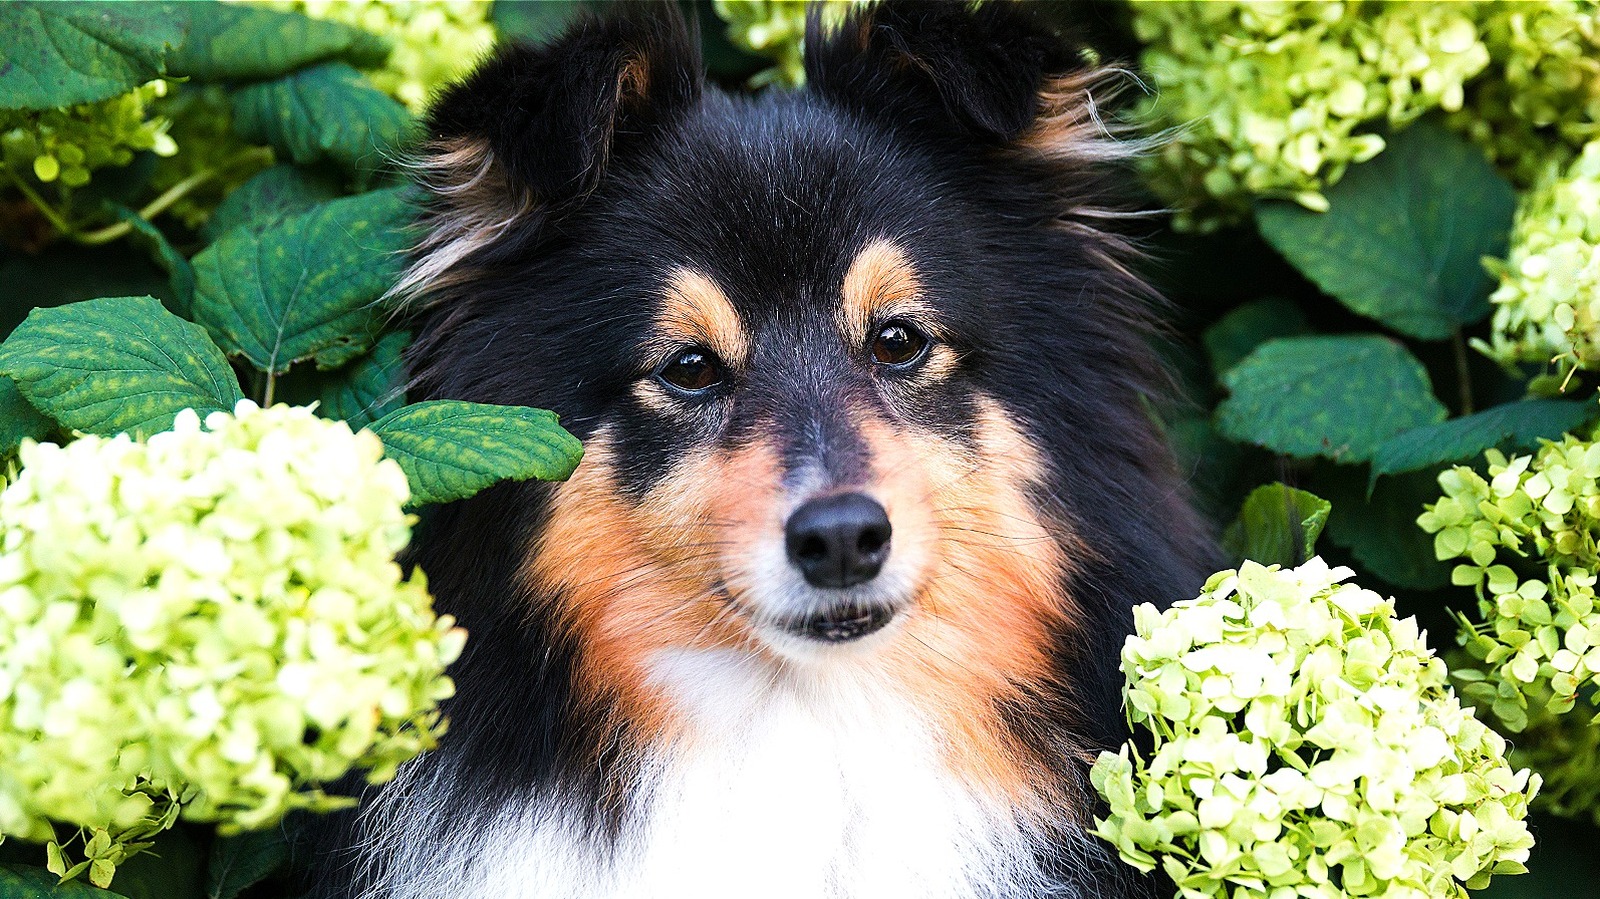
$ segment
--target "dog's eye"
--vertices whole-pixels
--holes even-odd
[[[872,342],[871,351],[874,361],[880,364],[891,366],[908,366],[920,360],[928,349],[929,339],[920,329],[908,322],[900,320],[891,320],[880,327]]]
[[[724,373],[720,363],[712,353],[698,349],[686,349],[671,358],[658,374],[660,379],[671,386],[687,392],[700,392],[720,384],[724,379]]]

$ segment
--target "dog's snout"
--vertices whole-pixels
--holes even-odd
[[[867,582],[877,576],[889,553],[891,526],[887,513],[878,502],[861,493],[846,493],[809,500],[791,515],[785,527],[788,557],[813,587],[844,588]]]

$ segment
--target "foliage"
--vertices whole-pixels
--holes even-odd
[[[53,821],[83,829],[90,880],[105,887],[125,853],[182,817],[248,828],[274,823],[291,809],[337,806],[319,787],[359,765],[372,780],[388,779],[399,764],[432,745],[443,728],[435,704],[453,691],[443,668],[460,653],[464,633],[435,616],[421,574],[405,579],[394,558],[409,538],[407,479],[376,436],[286,405],[263,410],[241,400],[235,413],[180,411],[172,428],[147,439],[82,437],[64,445],[26,443],[21,449],[21,473],[0,498],[0,674],[8,688],[1,703],[0,833],[51,843],[50,868],[66,877],[78,873],[56,838]]]
[[[1186,896],[1443,897],[1486,886],[1492,873],[1520,873],[1533,843],[1524,819],[1539,778],[1505,763],[1506,740],[1475,719],[1448,688],[1445,664],[1428,648],[1414,619],[1397,619],[1392,601],[1346,581],[1354,573],[1315,558],[1293,570],[1250,563],[1212,577],[1200,596],[1162,612],[1147,604],[1135,609],[1135,628],[1122,653],[1129,720],[1154,740],[1147,758],[1131,745],[1101,756],[1094,769],[1095,784],[1110,802],[1110,815],[1098,827],[1125,860],[1147,871],[1160,865]]]

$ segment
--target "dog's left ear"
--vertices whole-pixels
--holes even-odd
[[[987,143],[1004,144],[1024,137],[1049,104],[1050,86],[1086,69],[1077,44],[1055,31],[1038,13],[1013,0],[993,0],[977,5],[937,0],[885,0],[873,6],[853,12],[839,28],[827,29],[815,13],[807,24],[806,69],[809,85],[824,96],[868,118],[969,135]]]

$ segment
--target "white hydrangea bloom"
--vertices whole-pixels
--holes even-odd
[[[1505,763],[1506,742],[1464,709],[1447,686],[1445,666],[1427,647],[1414,619],[1396,619],[1392,601],[1346,581],[1353,573],[1316,558],[1291,571],[1250,563],[1212,577],[1201,595],[1162,612],[1146,604],[1135,609],[1136,633],[1127,640],[1122,656],[1129,720],[1153,736],[1153,754],[1145,759],[1130,746],[1101,756],[1091,777],[1111,809],[1097,829],[1128,862],[1146,870],[1161,866],[1185,897],[1445,897],[1483,886],[1491,874],[1519,872],[1533,842],[1523,819],[1539,779]]]
[[[407,579],[393,558],[410,538],[407,480],[374,435],[293,407],[258,408],[246,400],[231,414],[180,414],[172,430],[147,439],[82,437],[64,446],[27,443],[21,450],[22,473],[0,494],[0,796],[0,835],[50,841],[52,820],[114,835],[152,814],[151,793],[181,801],[184,818],[260,828],[295,808],[323,808],[338,803],[318,786],[360,766],[376,781],[434,743],[443,726],[436,705],[453,691],[443,669],[460,653],[465,633],[435,614],[420,572]]]

